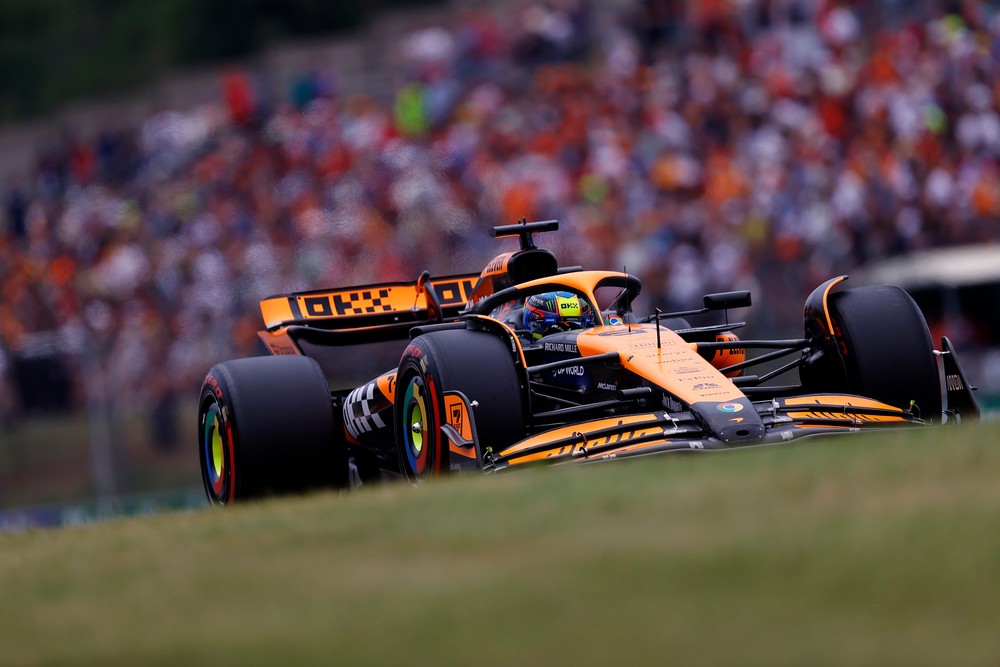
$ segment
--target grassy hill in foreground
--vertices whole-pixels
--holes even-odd
[[[1000,569],[1000,422],[982,426],[889,433],[719,454],[651,458],[585,467],[537,470],[499,477],[453,479],[414,488],[399,483],[346,496],[326,495],[269,502],[234,510],[179,513],[76,528],[0,536],[0,664],[352,664],[693,664],[829,665],[855,664],[997,664]]]

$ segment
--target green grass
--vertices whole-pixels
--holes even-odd
[[[643,459],[583,467],[529,470],[504,476],[452,479],[415,488],[398,483],[345,496],[331,494],[262,503],[237,509],[178,513],[65,529],[0,535],[0,664],[146,664],[544,665],[721,664],[758,665],[987,665],[1000,661],[1000,603],[1000,422],[974,427],[935,429],[833,439],[739,452]]]

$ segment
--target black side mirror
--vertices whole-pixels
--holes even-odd
[[[708,310],[721,310],[735,308],[751,307],[751,293],[747,290],[736,291],[710,294],[704,296],[704,307]]]

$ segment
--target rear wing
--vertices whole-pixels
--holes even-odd
[[[275,347],[283,338],[295,342],[302,337],[318,344],[347,344],[408,338],[409,329],[417,325],[455,320],[464,309],[479,278],[479,273],[432,278],[426,271],[417,281],[385,283],[343,288],[309,291],[269,297],[260,302],[265,329],[258,334],[274,353],[297,353],[293,350],[279,350]]]
[[[260,302],[265,329],[258,334],[272,354],[303,354],[303,345],[315,352],[314,346],[338,346],[408,339],[412,327],[456,320],[470,302],[479,301],[515,284],[555,275],[559,272],[557,260],[551,252],[535,247],[532,234],[558,230],[558,222],[553,220],[530,223],[523,219],[515,225],[493,227],[491,237],[519,236],[521,251],[504,253],[496,257],[482,273],[464,274],[433,278],[425,271],[416,281],[387,283],[303,292],[269,297]]]

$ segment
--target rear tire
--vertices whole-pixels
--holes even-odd
[[[205,491],[211,503],[223,505],[269,495],[301,493],[316,488],[346,486],[348,472],[346,442],[337,436],[336,421],[328,382],[318,364],[308,357],[277,356],[240,359],[217,364],[206,377],[199,401],[199,443],[201,468]]]
[[[447,442],[439,431],[447,419],[444,408],[444,392],[458,391],[477,404],[472,410],[481,453],[490,448],[497,451],[523,438],[525,432],[521,386],[510,347],[495,335],[485,332],[460,329],[433,332],[419,336],[404,350],[398,371],[395,398],[395,433],[401,473],[413,482],[446,473],[451,469]],[[480,457],[477,462],[481,468],[483,462]]]
[[[831,381],[832,366],[824,365],[824,372],[811,374],[804,367],[803,378],[812,391],[838,391],[843,386],[847,392],[875,399],[890,405],[906,409],[913,400],[923,419],[940,420],[942,407],[941,384],[929,330],[922,312],[910,296],[898,287],[884,285],[857,288],[834,293],[829,298],[830,313],[847,377]]]

